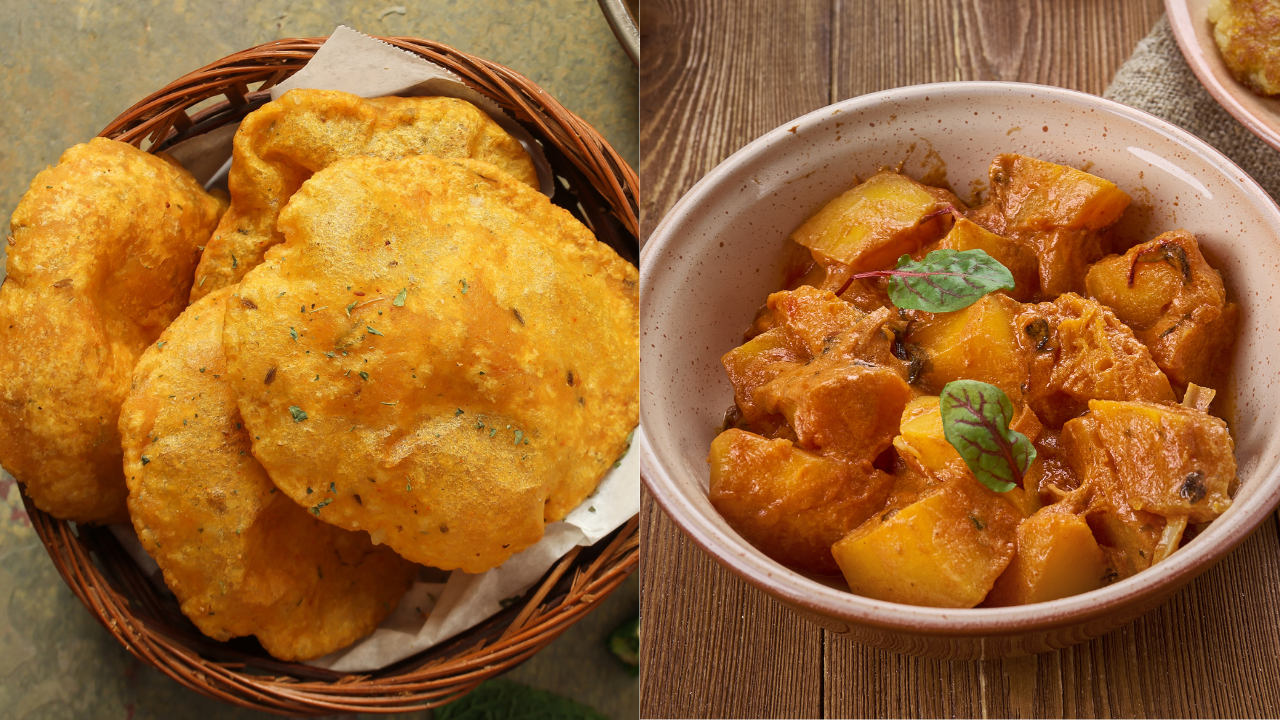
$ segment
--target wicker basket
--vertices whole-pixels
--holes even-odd
[[[202,694],[246,707],[282,714],[315,715],[349,712],[401,712],[435,707],[462,696],[484,680],[511,669],[534,654],[598,604],[637,568],[639,542],[637,517],[590,548],[576,548],[562,559],[516,604],[453,639],[379,671],[352,675],[272,659],[252,637],[219,643],[206,637],[182,614],[174,597],[159,593],[106,528],[76,527],[38,510],[24,492],[23,499],[35,529],[65,581],[94,616],[135,656]],[[573,213],[630,262],[637,261],[637,175],[598,133],[529,80],[504,67],[427,40],[382,37],[388,43],[449,68],[523,124],[543,146],[554,173],[560,177],[554,202]],[[155,151],[237,120],[269,98],[268,89],[300,69],[314,54],[325,38],[279,40],[234,54],[177,80],[124,112],[100,134]],[[227,99],[190,115],[187,108],[220,95]]]

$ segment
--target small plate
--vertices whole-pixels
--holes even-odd
[[[1182,53],[1201,83],[1217,102],[1248,129],[1274,148],[1280,151],[1280,99],[1268,98],[1258,95],[1234,78],[1224,62],[1214,38],[1213,27],[1206,17],[1212,0],[1165,0],[1166,11],[1174,34]]]

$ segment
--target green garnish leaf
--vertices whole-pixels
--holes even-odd
[[[367,331],[371,334],[379,336],[383,336],[384,334],[375,329],[370,326],[367,326]]]
[[[853,275],[853,279],[880,277],[889,277],[888,294],[894,305],[900,308],[934,312],[951,312],[967,307],[991,292],[1016,287],[1011,271],[984,251],[979,249],[962,251],[943,249],[931,252],[920,262],[912,261],[909,255],[902,255],[895,270],[862,273]]]
[[[295,329],[291,326],[290,330],[290,334],[295,343],[298,341],[298,335]]]
[[[393,301],[393,306],[399,307],[403,307],[407,296],[407,288],[402,288]]]
[[[290,406],[289,409],[295,423],[300,422],[307,419],[307,413],[297,406]]]
[[[1021,484],[1022,477],[1036,457],[1036,450],[1026,436],[1010,429],[1009,425],[1013,418],[1013,406],[1006,394],[994,385],[972,380],[959,380],[948,383],[940,395],[940,406],[945,438],[959,453],[976,478],[993,491],[1006,492]]]

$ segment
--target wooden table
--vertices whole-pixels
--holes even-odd
[[[1276,716],[1280,711],[1280,543],[1275,520],[1266,522],[1245,544],[1166,604],[1110,635],[1059,652],[1008,660],[947,662],[906,657],[860,645],[810,624],[716,564],[685,537],[646,494],[642,511],[641,591],[643,606],[641,716],[681,716],[934,716]],[[1117,69],[1161,16],[1160,0],[889,0],[874,3],[851,0],[645,0],[642,7],[641,139],[642,235],[647,237],[671,206],[703,175],[738,148],[772,128],[824,105],[869,92],[917,83],[988,79],[1036,82],[1101,94]]]

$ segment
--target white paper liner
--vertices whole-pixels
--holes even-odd
[[[542,540],[496,568],[476,575],[454,570],[446,583],[417,581],[394,610],[374,632],[350,646],[306,664],[344,672],[373,671],[427,649],[476,625],[502,610],[504,601],[513,600],[527,591],[575,545],[590,546],[639,513],[640,487],[638,453],[628,451],[590,497],[560,522],[549,524]],[[551,171],[539,144],[495,103],[462,83],[460,78],[440,66],[340,25],[304,68],[271,90],[273,100],[294,87],[339,90],[365,97],[398,96],[447,96],[468,100],[485,111],[508,132],[519,139],[534,160],[543,192],[550,197],[555,189]],[[192,138],[171,148],[168,152],[193,171],[197,165],[206,169],[196,176],[209,188],[224,180],[230,165],[232,131],[221,129],[220,136]],[[158,566],[143,548],[130,523],[108,526],[123,547],[160,588],[167,592]],[[208,158],[226,158],[217,172],[207,177],[208,168],[218,166]]]

